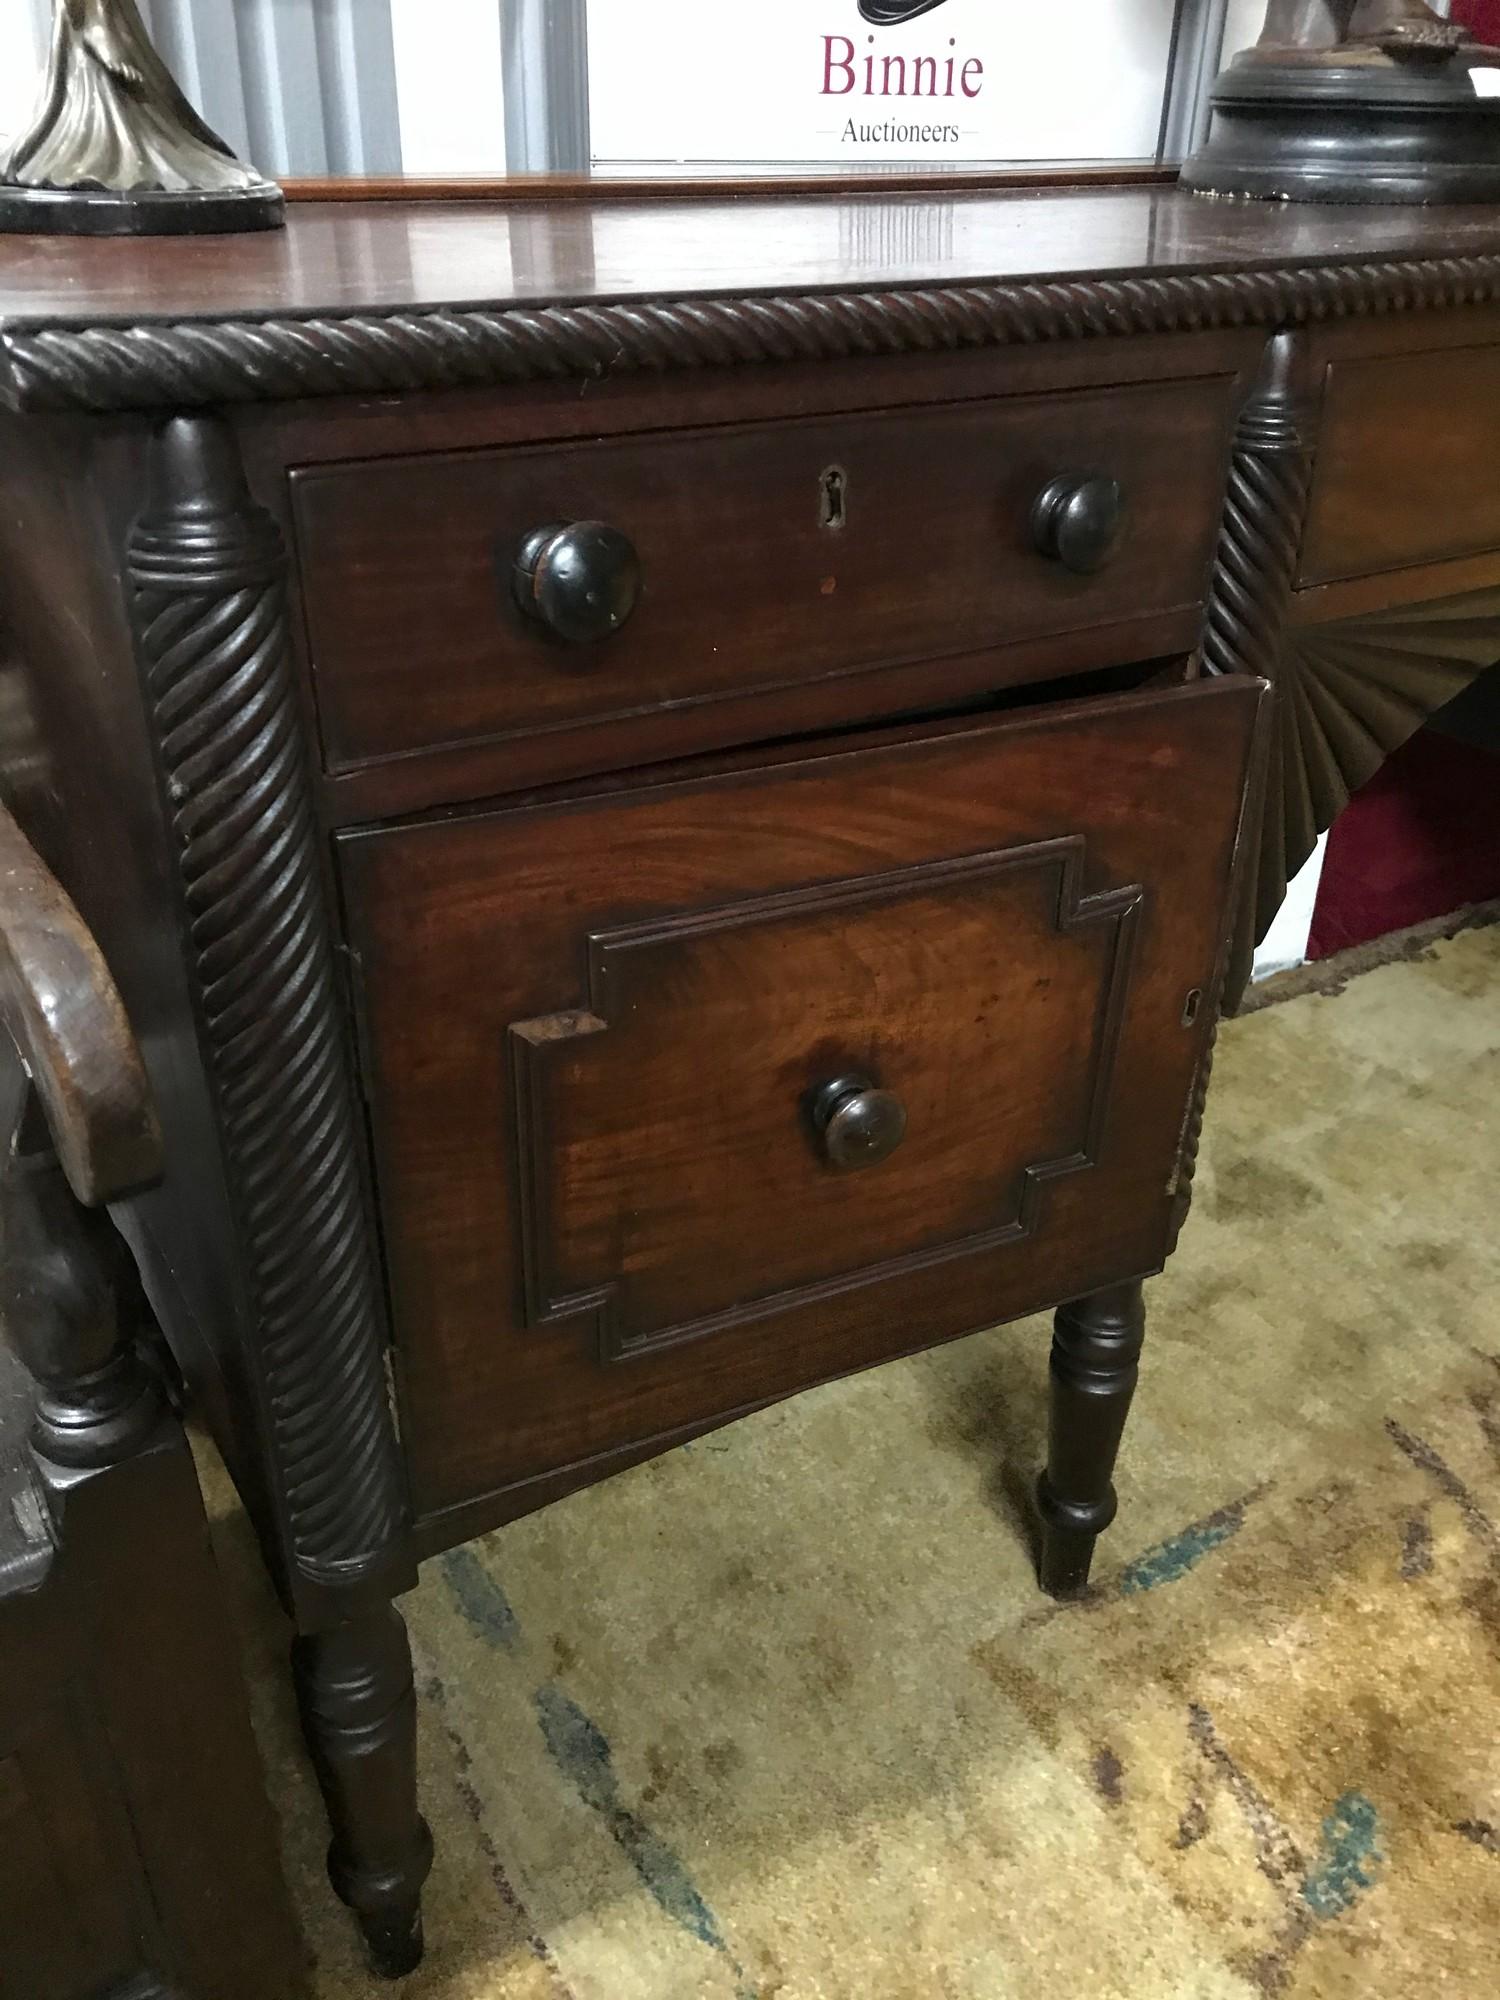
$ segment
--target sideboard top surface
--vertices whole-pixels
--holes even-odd
[[[110,239],[10,237],[0,249],[0,325],[6,329],[246,314],[270,316],[652,298],[689,298],[1115,274],[1180,274],[1291,263],[1434,257],[1500,250],[1500,208],[1336,207],[1206,200],[1167,187],[969,194],[523,203],[294,203],[285,230],[228,237]]]
[[[1330,207],[1204,200],[1165,186],[1053,191],[473,203],[394,201],[295,203],[285,231],[216,238],[100,239],[13,237],[0,240],[0,396],[14,407],[144,407],[504,381],[581,372],[875,353],[1225,324],[1288,324],[1398,306],[1477,303],[1500,297],[1500,208]]]

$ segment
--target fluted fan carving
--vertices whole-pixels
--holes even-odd
[[[1288,884],[1354,793],[1429,717],[1500,659],[1500,586],[1366,617],[1292,629],[1285,634],[1274,669],[1277,692],[1262,830],[1230,991],[1241,992],[1256,942],[1264,936],[1284,900]]]
[[[174,418],[157,433],[149,504],[131,539],[128,558],[139,644],[184,896],[205,1055],[219,1115],[252,1307],[273,1459],[294,1572],[324,1587],[349,1582],[383,1564],[403,1528],[401,1490],[384,1375],[382,1322],[357,1150],[352,1081],[335,996],[331,941],[287,654],[286,559],[275,523],[249,499],[229,429],[218,419]]]

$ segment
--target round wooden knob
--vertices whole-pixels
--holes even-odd
[[[819,1086],[812,1100],[813,1121],[830,1164],[841,1169],[857,1169],[877,1164],[892,1154],[906,1133],[906,1110],[897,1096],[858,1076],[844,1076]]]
[[[515,561],[512,584],[521,611],[569,643],[585,643],[604,639],[624,624],[636,606],[641,584],[640,560],[629,538],[605,523],[552,524],[534,531],[522,544]]]
[[[1052,481],[1038,497],[1033,509],[1032,526],[1037,549],[1044,555],[1076,573],[1085,574],[1101,569],[1117,549],[1125,520],[1125,501],[1122,486],[1111,478],[1064,475]]]

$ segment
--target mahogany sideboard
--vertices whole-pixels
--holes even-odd
[[[1045,1587],[1084,1588],[1143,1341],[1142,1279],[1163,1266],[1187,1210],[1216,1022],[1290,874],[1357,783],[1500,650],[1500,211],[1341,211],[1208,202],[1141,185],[1054,191],[305,204],[283,235],[147,242],[8,239],[0,253],[0,709],[6,801],[94,930],[142,1047],[165,1137],[160,1184],[114,1205],[178,1364],[218,1434],[295,1623],[294,1676],[333,1827],[330,1873],[387,1972],[415,1963],[430,1843],[417,1806],[410,1657],[394,1600],[426,1556],[809,1383],[1055,1305],[1051,1442],[1038,1494]]]

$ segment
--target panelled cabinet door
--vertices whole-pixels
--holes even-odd
[[[718,774],[344,838],[341,863],[359,964],[380,1199],[395,1303],[404,1435],[424,1511],[525,1482],[655,1442],[826,1376],[1154,1268],[1163,1259],[1188,1104],[1210,1027],[1259,686],[1209,683],[736,765]]]

